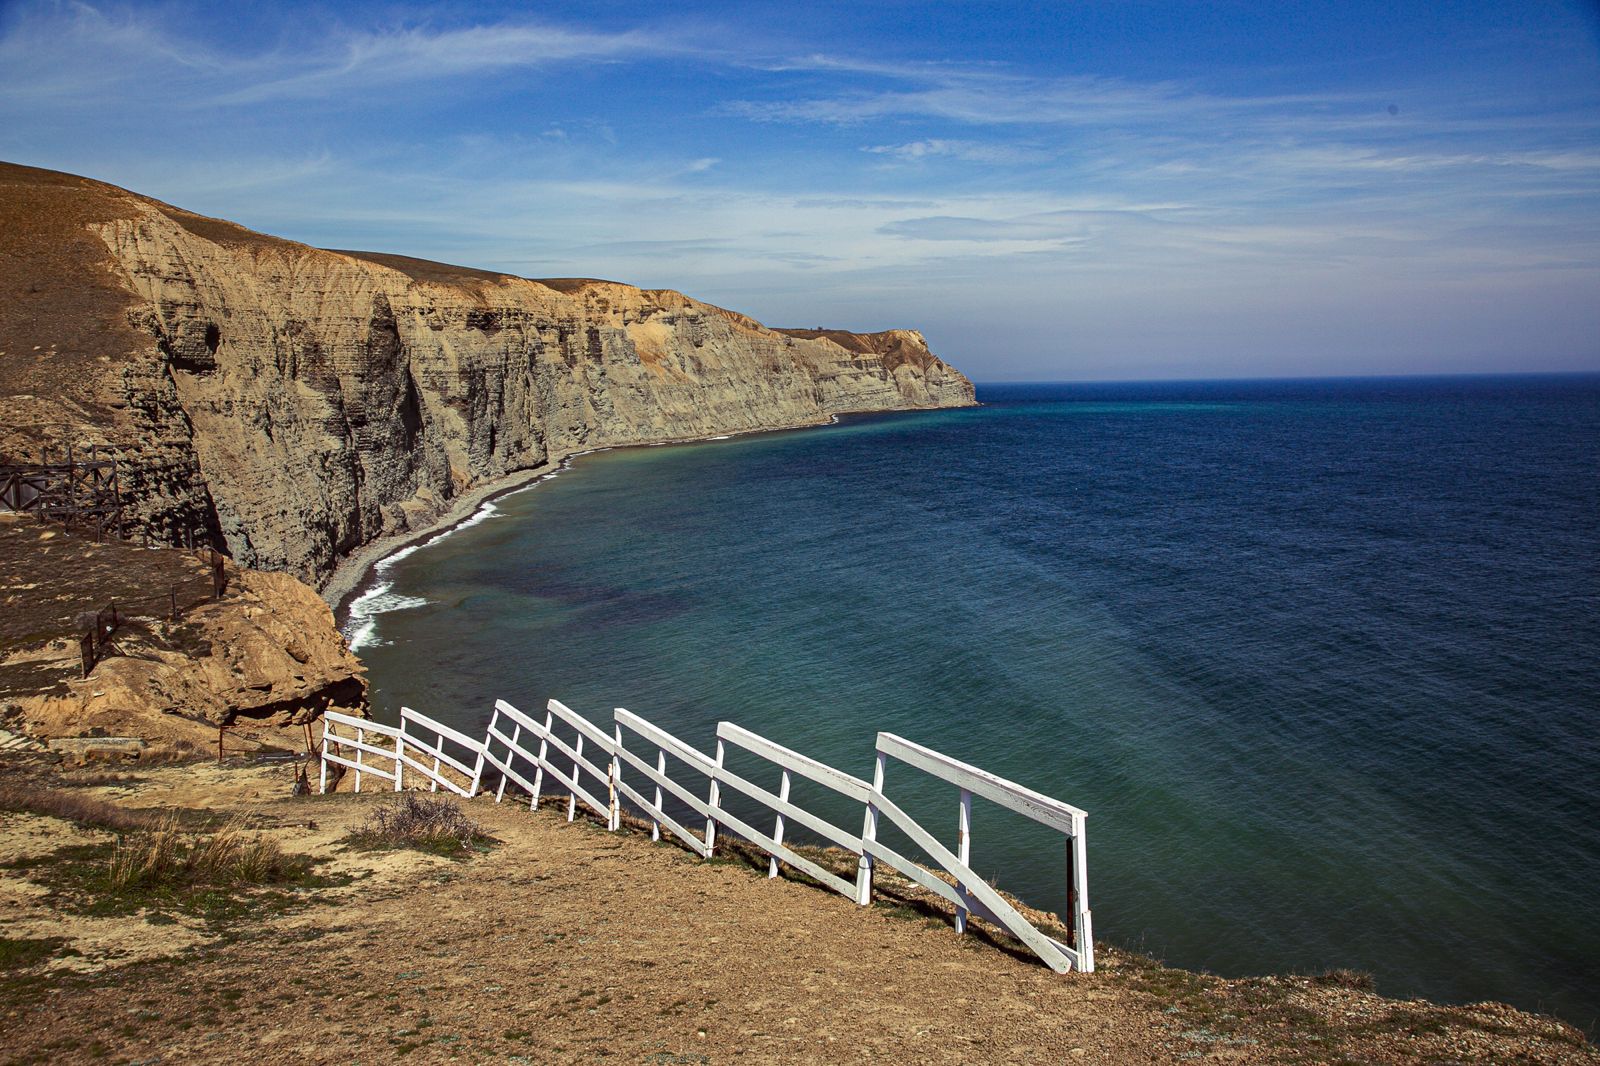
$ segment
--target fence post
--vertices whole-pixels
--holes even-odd
[[[468,799],[478,794],[487,751],[488,737],[486,733],[483,746],[478,753],[478,757],[475,764],[472,779],[468,789]],[[441,734],[439,738],[439,747],[442,751],[444,738]]]
[[[363,751],[362,747],[357,747],[355,757],[355,767],[354,792],[359,793],[360,789],[363,758]],[[356,741],[358,745],[364,744],[364,728],[356,727]]]
[[[548,711],[540,743],[537,766],[535,770],[534,789],[530,804],[530,810],[536,810],[540,797],[542,786],[542,778],[547,757],[548,741],[553,724],[553,712]]]
[[[323,718],[323,735],[321,749],[319,786],[319,794],[327,794],[327,785],[328,761],[327,756],[329,735],[331,731],[328,720]]]
[[[98,646],[98,618],[85,615],[79,617],[80,635],[79,639],[83,676],[88,679],[96,663]]]
[[[970,868],[970,828],[972,804],[972,793],[966,789],[961,789],[958,828],[958,847],[957,856],[961,864]],[[956,910],[955,928],[958,935],[964,935],[970,910],[970,894],[965,885],[958,881],[957,888],[963,902]]]
[[[609,795],[609,830],[614,831],[620,830],[620,795],[621,773],[620,752],[623,740],[621,726],[614,725],[614,747],[610,766]]]
[[[725,744],[719,736],[717,745],[715,761],[708,794],[708,805],[712,812],[707,818],[705,834],[706,840],[706,858],[710,857],[714,854],[715,844],[716,822],[714,812],[718,809],[720,802],[720,783],[718,775],[723,768],[725,757]]]
[[[789,797],[791,782],[789,771],[785,768],[782,772],[778,796],[780,800],[787,801]],[[783,816],[780,811],[776,816],[773,837],[775,843],[779,844],[783,842],[784,829],[785,825]],[[780,863],[777,855],[773,854],[769,859],[769,879],[778,877]]]
[[[577,736],[575,750],[575,757],[573,765],[572,780],[575,787],[580,780],[581,765],[577,759],[582,756],[585,737],[580,730]],[[577,798],[577,788],[574,787],[569,797],[568,821],[572,822],[575,817]]]
[[[403,791],[403,771],[404,767],[403,756],[403,746],[404,736],[403,731],[396,736],[394,765],[395,771],[395,792]]]
[[[1092,923],[1088,902],[1086,860],[1085,817],[1076,816],[1072,819],[1073,833],[1069,846],[1069,903],[1072,914],[1072,945],[1078,953],[1081,972],[1089,973],[1094,971]]]
[[[658,747],[657,773],[664,777],[667,769],[665,750]],[[657,783],[654,794],[655,800],[655,808],[659,811],[663,809],[663,790],[661,785]],[[652,841],[659,841],[661,834],[660,822],[652,817]]]
[[[509,775],[502,773],[500,784],[496,796],[496,803],[501,802]],[[511,743],[515,747],[520,741],[521,724],[516,722]],[[506,755],[506,765],[510,767],[515,753],[508,751]],[[499,711],[497,707],[491,721],[491,728],[498,722]],[[484,744],[486,749],[491,739],[490,734],[486,731]]]
[[[857,887],[857,904],[863,906],[870,905],[874,862],[864,845],[858,868]],[[864,843],[875,842],[878,819],[878,808],[869,795],[864,818],[862,838]],[[883,790],[886,756],[881,751],[876,754],[873,784],[873,795],[881,795]]]

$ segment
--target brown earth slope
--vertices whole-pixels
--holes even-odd
[[[245,566],[287,570],[316,585],[361,544],[426,525],[467,490],[584,448],[821,423],[838,413],[971,405],[971,382],[928,352],[919,333],[782,332],[670,290],[648,290],[592,279],[533,280],[376,253],[328,251],[269,237],[85,178],[0,163],[0,455],[33,456],[44,443],[114,445],[141,523],[169,539],[198,528]]]
[[[341,841],[386,795],[290,798],[290,769],[161,768],[72,790],[129,808],[228,813],[248,809],[253,824],[288,848],[323,860],[316,880],[289,891],[238,889],[241,906],[216,896],[123,898],[85,893],[86,872],[110,854],[112,833],[26,812],[0,814],[0,1061],[366,1062],[887,1063],[1127,1063],[1224,1060],[1243,1063],[1600,1062],[1600,1055],[1569,1027],[1492,1003],[1456,1008],[1381,998],[1347,975],[1227,980],[1175,970],[1102,945],[1096,974],[1055,975],[1010,942],[954,935],[948,911],[886,877],[879,904],[867,908],[788,876],[775,880],[737,854],[710,863],[635,830],[611,834],[594,822],[566,823],[564,804],[493,803],[489,796],[461,805],[501,843],[462,861],[408,851],[360,851]]]

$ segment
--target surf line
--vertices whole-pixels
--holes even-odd
[[[437,544],[452,535],[500,515],[498,502],[507,497],[534,489],[568,470],[576,458],[636,445],[615,445],[580,450],[564,454],[553,469],[489,496],[469,515],[438,528],[422,531],[408,543],[403,544],[372,562],[356,590],[346,601],[343,611],[345,618],[340,630],[352,652],[378,644],[377,621],[382,614],[425,606],[429,601],[424,598],[393,593],[393,581],[388,572],[396,565],[416,552]],[[649,447],[705,443],[793,429],[838,425],[841,417],[830,413],[827,422],[795,427],[768,427],[712,436],[645,443]]]
[[[388,572],[398,563],[419,551],[437,544],[459,532],[476,526],[502,514],[497,503],[507,497],[534,489],[568,469],[573,461],[581,456],[612,450],[607,447],[572,452],[562,457],[555,468],[531,479],[525,484],[514,486],[485,500],[469,515],[440,529],[427,532],[422,538],[401,546],[372,563],[362,590],[349,601],[345,611],[346,619],[341,629],[350,650],[354,652],[377,643],[377,619],[382,614],[424,606],[430,601],[424,598],[393,593],[393,580]]]

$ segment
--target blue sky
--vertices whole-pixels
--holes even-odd
[[[378,249],[538,276],[596,276],[688,292],[776,325],[922,328],[936,350],[981,381],[1600,369],[1600,9],[1592,2],[1348,3],[768,3],[730,5],[590,4],[0,4],[0,158],[87,174],[200,211],[319,246]]]

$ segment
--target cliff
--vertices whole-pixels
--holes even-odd
[[[919,333],[779,330],[677,293],[590,279],[535,280],[375,253],[325,250],[266,236],[88,179],[0,163],[0,453],[15,459],[68,440],[112,447],[121,460],[122,486],[140,526],[168,542],[198,533],[246,566],[287,571],[320,586],[339,562],[368,541],[425,526],[474,488],[578,449],[821,423],[840,413],[970,405],[974,388],[964,376],[931,354]]]

